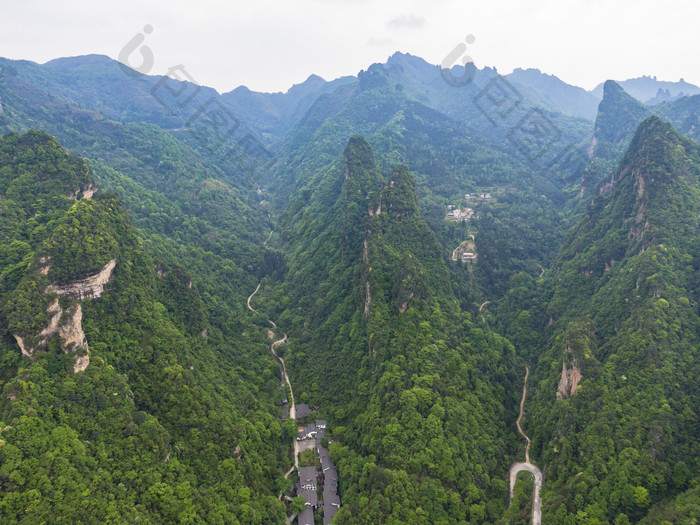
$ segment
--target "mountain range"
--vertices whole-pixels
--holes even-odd
[[[259,93],[242,86],[224,94],[197,84],[185,68],[173,68],[167,76],[145,76],[101,55],[57,59],[46,64],[0,59],[0,514],[4,523],[283,523],[312,514],[323,523],[459,523],[526,524],[535,510],[532,478],[518,476],[509,488],[509,468],[523,459],[540,469],[542,524],[692,524],[700,517],[700,445],[698,427],[700,355],[700,89],[690,84],[661,82],[651,77],[602,84],[590,92],[533,69],[517,69],[507,75],[469,64],[444,70],[415,56],[398,53],[354,75],[329,81],[313,75],[284,93]],[[341,502],[334,510],[304,497],[295,465],[323,465],[299,434],[314,418],[324,421],[324,446],[338,471],[318,474],[319,496],[332,486]],[[288,418],[293,403],[312,414]]]

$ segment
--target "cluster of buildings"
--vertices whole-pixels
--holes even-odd
[[[464,195],[465,200],[488,200],[492,198],[491,194],[489,193],[483,193],[479,194],[473,193],[469,193]]]
[[[323,505],[323,524],[328,525],[340,506],[340,498],[338,492],[338,479],[337,470],[330,457],[328,449],[321,444],[326,430],[326,420],[316,420],[315,422],[307,423],[298,429],[298,441],[313,440],[321,465],[320,471],[317,465],[298,467],[299,481],[297,493],[304,496],[306,500],[306,507],[297,517],[298,525],[314,525],[314,510]],[[298,409],[303,406],[302,413],[306,412],[307,405],[297,405],[297,418],[302,419]],[[322,502],[319,502],[318,494],[320,487],[322,491]]]
[[[474,210],[468,207],[463,210],[459,208],[452,205],[448,205],[448,211],[445,216],[445,219],[458,221],[463,219],[468,220],[472,218],[474,214]]]

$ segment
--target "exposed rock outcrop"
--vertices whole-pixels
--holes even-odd
[[[562,371],[557,391],[557,398],[561,399],[570,397],[574,395],[582,378],[581,372],[576,359],[574,359],[571,368],[567,370],[566,363],[562,363]]]
[[[32,359],[37,349],[46,347],[51,339],[58,335],[61,339],[61,346],[65,353],[71,352],[75,354],[74,373],[85,370],[90,362],[88,342],[82,327],[82,304],[78,302],[70,306],[65,310],[61,307],[58,297],[47,307],[47,313],[51,314],[51,318],[47,324],[35,338],[36,346],[32,346],[19,335],[14,335],[22,354]],[[116,265],[116,260],[112,259],[99,273],[66,285],[51,285],[46,288],[45,293],[54,293],[62,297],[69,297],[80,300],[87,298],[96,298],[101,296],[105,286],[110,280]],[[47,266],[40,269],[43,274]],[[40,260],[43,265],[48,260]]]
[[[368,317],[370,313],[370,308],[372,300],[371,298],[370,291],[370,284],[368,280],[366,283],[366,296],[365,300],[364,313],[365,317]]]
[[[116,259],[111,259],[99,273],[66,285],[52,285],[47,288],[45,292],[53,292],[62,297],[66,296],[75,298],[80,300],[84,298],[96,298],[100,297],[104,290],[104,286],[109,282],[116,264]]]
[[[31,357],[32,354],[29,352],[25,346],[23,338],[18,335],[15,334],[14,336],[21,351],[22,355],[29,357]]]
[[[72,199],[77,200],[80,198],[91,199],[97,190],[97,188],[91,183],[85,188],[78,190],[68,195]],[[82,192],[82,197],[81,195]]]
[[[399,308],[399,312],[401,313],[405,313],[408,308],[409,303],[411,298],[415,297],[413,292],[411,292],[407,300],[400,305]]]

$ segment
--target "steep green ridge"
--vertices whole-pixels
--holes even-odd
[[[445,260],[450,259],[454,249],[475,233],[478,251],[484,262],[471,271],[459,263],[450,265],[457,287],[456,292],[466,307],[472,308],[487,299],[494,299],[505,292],[510,276],[521,270],[536,276],[540,270],[538,264],[549,266],[567,226],[567,184],[556,170],[547,171],[530,165],[514,154],[512,147],[491,140],[468,126],[416,101],[403,90],[394,88],[380,70],[366,74],[353,91],[347,88],[318,100],[280,148],[280,161],[262,182],[277,207],[294,209],[308,204],[308,195],[319,183],[321,173],[341,155],[349,136],[356,133],[364,135],[376,152],[382,174],[387,177],[395,165],[402,163],[410,167],[416,179],[421,213],[443,245]],[[464,194],[493,192],[495,199],[481,203],[471,224],[444,221],[447,205],[466,205]],[[375,78],[376,87],[365,76]]]
[[[681,133],[696,140],[700,139],[700,95],[682,97],[673,101],[650,106],[646,106],[625,92],[620,85],[613,81],[607,81],[604,85],[603,96],[598,111],[593,138],[588,151],[594,157],[583,177],[581,195],[587,205],[604,178],[614,171],[627,149],[636,130],[642,121],[650,115],[654,114],[669,122]]]
[[[383,184],[369,144],[360,137],[352,137],[345,151],[344,162],[329,166],[296,217],[283,237],[296,248],[285,284],[268,296],[269,306],[280,305],[279,322],[293,338],[285,356],[299,399],[327,407],[336,441],[330,448],[338,467],[343,504],[336,518],[339,523],[454,523],[469,517],[477,521],[499,519],[504,506],[507,438],[505,407],[511,403],[505,372],[514,350],[505,340],[476,325],[468,314],[462,313],[451,291],[448,273],[435,235],[419,216],[415,180],[404,166],[398,166]],[[483,466],[478,471],[467,466],[474,461]]]
[[[609,80],[604,85],[603,97],[599,106],[595,124],[594,137],[595,152],[597,156],[606,157],[610,155],[609,149],[617,150],[621,148],[625,149],[632,135],[641,121],[649,115],[650,111],[641,103],[625,92],[616,82]]]
[[[684,493],[698,483],[698,400],[697,375],[700,370],[698,350],[698,261],[700,201],[700,147],[655,116],[642,122],[617,170],[603,186],[565,242],[551,274],[537,286],[525,283],[511,299],[539,314],[525,331],[519,313],[508,334],[530,360],[537,362],[535,376],[538,387],[530,406],[528,426],[536,460],[547,468],[543,498],[544,523],[626,523],[641,520],[655,503],[662,502],[652,515],[665,516],[697,516],[691,505],[683,507]],[[678,508],[666,501],[678,496]]]
[[[269,349],[268,316],[290,335],[290,344],[281,346],[298,401],[323,408],[340,477],[339,523],[529,523],[531,481],[519,480],[508,504],[507,468],[522,457],[523,445],[515,427],[525,362],[531,369],[523,426],[533,441],[532,458],[544,471],[543,510],[546,524],[693,523],[698,517],[698,392],[700,157],[698,139],[700,95],[646,107],[608,81],[596,121],[592,160],[579,186],[579,171],[548,167],[563,144],[580,145],[590,137],[591,122],[554,112],[557,101],[577,94],[553,80],[532,76],[515,117],[494,126],[477,107],[482,90],[500,78],[494,69],[477,70],[473,82],[459,89],[444,82],[438,67],[399,52],[386,62],[331,84],[315,76],[284,94],[259,94],[240,88],[219,98],[250,122],[250,131],[276,145],[277,161],[257,188],[246,166],[223,160],[186,135],[184,114],[171,114],[148,99],[155,77],[126,78],[113,61],[93,55],[41,65],[0,60],[0,131],[47,130],[82,159],[67,154],[51,136],[35,131],[0,140],[0,521],[284,523],[286,510],[278,494],[292,495],[293,476],[284,480],[295,423],[280,424],[284,394]],[[525,111],[534,108],[562,132],[559,142],[534,163],[514,144],[512,132]],[[466,241],[479,256],[475,261],[452,260],[453,250]],[[470,220],[446,220],[448,205],[474,208]],[[244,301],[262,280],[253,315]]]
[[[283,521],[285,508],[277,499],[277,491],[287,460],[276,405],[282,395],[277,382],[278,367],[268,356],[259,328],[225,310],[232,277],[217,284],[214,279],[227,271],[224,263],[218,271],[189,275],[198,265],[198,253],[179,254],[187,269],[165,260],[154,261],[146,250],[168,253],[168,244],[155,237],[140,241],[117,197],[97,193],[88,164],[64,152],[55,140],[39,131],[0,138],[0,234],[2,238],[0,256],[1,372],[3,391],[0,401],[0,485],[2,522],[89,522],[93,523],[156,522],[266,523]],[[63,293],[61,286],[75,285],[110,265],[114,261],[103,291],[83,285],[83,293]]]

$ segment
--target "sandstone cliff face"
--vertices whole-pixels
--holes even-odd
[[[99,273],[63,286],[52,285],[47,288],[45,292],[53,292],[62,297],[67,296],[81,300],[85,298],[96,298],[100,297],[104,290],[104,286],[109,282],[116,264],[116,259],[111,259]]]
[[[36,338],[36,347],[29,346],[19,335],[14,335],[22,353],[31,359],[37,349],[46,347],[51,339],[56,336],[61,337],[61,346],[66,353],[71,352],[75,354],[74,373],[85,370],[90,363],[89,348],[82,326],[82,304],[78,302],[63,310],[57,298],[47,309],[47,313],[52,314],[49,321]],[[117,261],[113,259],[107,263],[99,273],[66,285],[51,285],[46,288],[45,293],[55,293],[60,297],[70,297],[80,301],[87,298],[99,298],[103,292],[105,285],[110,281]],[[43,273],[47,266],[39,270]]]
[[[91,199],[97,190],[97,188],[91,183],[86,187],[81,190],[78,190],[68,195],[72,199],[77,200],[80,198]]]
[[[571,368],[567,369],[566,363],[562,363],[562,371],[557,392],[557,398],[561,399],[570,397],[574,395],[582,378],[581,372],[575,359],[574,358]]]

